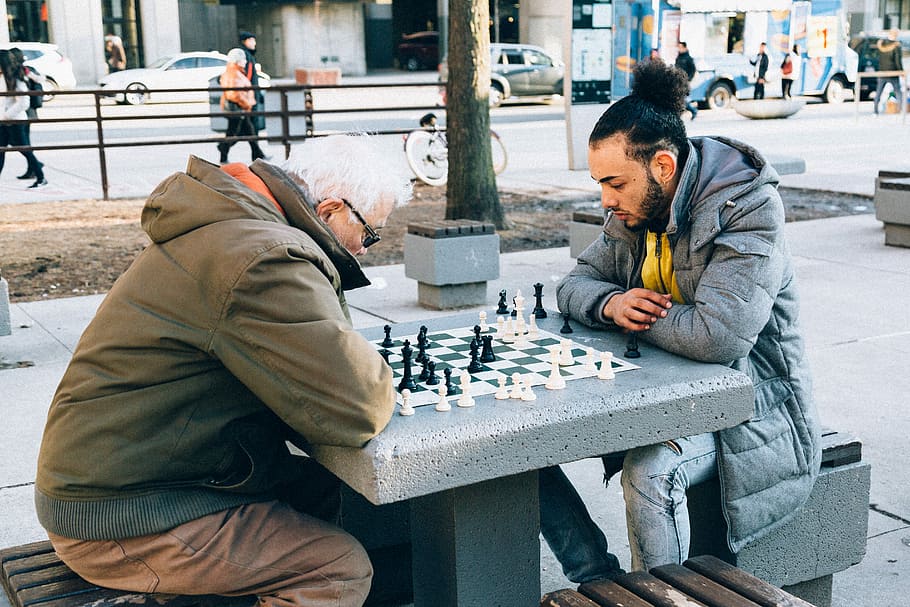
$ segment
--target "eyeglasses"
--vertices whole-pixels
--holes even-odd
[[[362,241],[362,246],[366,249],[379,242],[381,239],[380,235],[374,230],[361,214],[350,202],[345,199],[341,199],[344,204],[350,209],[353,214],[362,224],[366,233]]]

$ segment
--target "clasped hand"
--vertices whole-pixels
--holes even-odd
[[[667,316],[667,310],[672,307],[671,296],[667,294],[661,294],[645,288],[634,288],[610,298],[603,310],[603,315],[613,321],[617,326],[630,331],[641,331],[649,329],[658,318],[663,318]]]

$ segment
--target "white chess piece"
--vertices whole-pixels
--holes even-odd
[[[520,373],[516,372],[511,375],[512,380],[511,391],[509,396],[513,399],[521,399],[523,394],[522,379]]]
[[[532,313],[529,317],[528,334],[528,338],[534,339],[539,336],[539,329],[536,323],[536,315]]]
[[[566,337],[561,340],[561,351],[559,359],[559,365],[564,366],[572,366],[575,362],[572,353],[572,341]]]
[[[475,401],[471,395],[471,380],[470,373],[466,370],[462,370],[460,378],[460,386],[462,393],[456,403],[458,407],[467,408],[475,406]]]
[[[497,390],[494,394],[494,398],[500,400],[509,399],[509,392],[507,388],[506,389],[507,378],[504,374],[500,374],[498,378],[498,384],[499,386]]]
[[[597,368],[594,353],[594,348],[587,347],[585,356],[583,360],[584,368],[587,371],[597,371]]]
[[[523,401],[535,401],[537,397],[532,388],[532,377],[529,373],[525,379],[524,383],[525,387],[521,397]]]
[[[479,311],[479,324],[481,331],[485,333],[490,329],[486,322],[487,317],[487,313],[484,311]]]
[[[597,375],[598,379],[610,380],[615,379],[615,373],[612,367],[612,352],[601,352],[600,356],[601,364]]]
[[[409,416],[414,415],[415,410],[410,404],[411,391],[409,389],[405,389],[401,391],[402,399],[402,403],[399,412],[400,416]]]
[[[504,333],[504,324],[505,322],[503,316],[497,316],[497,331],[495,337],[499,339],[503,339]]]
[[[508,343],[514,343],[515,339],[515,334],[511,317],[510,316],[506,318],[505,323],[503,334],[501,338],[503,342]]]
[[[440,384],[438,389],[439,399],[434,410],[442,412],[451,410],[451,406],[448,402],[447,395],[447,389],[444,384]]]
[[[552,390],[564,389],[566,385],[565,381],[562,377],[559,367],[560,347],[559,345],[550,346],[551,358],[551,371],[550,375],[545,383],[545,388]]]

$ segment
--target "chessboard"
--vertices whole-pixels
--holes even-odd
[[[550,347],[560,345],[566,338],[539,329],[536,335],[517,342],[509,343],[493,338],[493,349],[496,360],[483,364],[483,370],[471,374],[471,396],[493,394],[499,387],[499,378],[504,375],[511,385],[512,373],[520,373],[523,380],[534,386],[545,384],[552,370]],[[445,368],[452,368],[451,384],[460,386],[461,370],[467,368],[470,362],[470,345],[475,336],[473,327],[464,327],[427,334],[429,342],[425,350],[428,357],[437,363],[435,371],[440,383],[444,383]],[[558,367],[564,381],[597,376],[597,369],[584,364],[584,357],[589,354],[588,349],[569,339],[574,364]],[[409,340],[416,353],[416,335],[393,337],[394,345],[386,348],[381,345],[382,339],[371,341],[378,351],[387,350],[389,363],[393,370],[393,385],[398,386],[403,374],[401,349],[405,340]],[[428,385],[418,377],[422,369],[421,365],[412,363],[412,373],[418,388],[412,392],[410,403],[412,407],[438,403],[438,385]],[[641,368],[636,365],[614,356],[611,360],[614,373]],[[484,335],[496,335],[497,329],[492,325]],[[599,353],[595,351],[594,355],[599,367]],[[401,394],[397,395],[398,404],[402,402]]]

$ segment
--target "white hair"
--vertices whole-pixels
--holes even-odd
[[[353,135],[335,135],[308,139],[304,144],[294,147],[282,168],[296,181],[306,185],[314,205],[328,198],[342,198],[347,200],[363,214],[370,213],[380,199],[392,199],[395,207],[402,206],[410,200],[413,191],[410,177],[393,160],[388,151],[380,148],[372,137],[364,134]]]
[[[239,48],[233,48],[228,51],[227,55],[227,59],[229,63],[234,63],[240,65],[245,65],[247,61],[246,54],[244,50]]]

